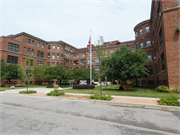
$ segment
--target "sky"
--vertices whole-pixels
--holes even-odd
[[[17,34],[23,32],[25,32],[46,41],[57,41],[61,40],[65,42],[78,48],[82,48],[87,46],[89,39],[90,34],[91,36],[91,43],[95,45],[99,37],[99,36],[103,36],[105,42],[117,40],[121,42],[135,39],[133,30],[136,25],[141,22],[150,18],[151,4],[151,0],[0,0],[0,36],[6,36],[12,34]]]

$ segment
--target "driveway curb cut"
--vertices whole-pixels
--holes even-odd
[[[131,107],[141,108],[152,109],[160,110],[169,111],[180,111],[180,107],[169,106],[159,105],[146,104],[134,103],[124,102],[112,101],[96,100],[90,99],[80,98],[82,99],[75,98],[61,97],[49,96],[35,95],[19,94],[22,95],[30,96],[41,97],[45,97],[59,99],[71,100],[82,101],[90,102],[95,103],[107,104],[112,105],[124,106]],[[20,95],[17,93],[12,93],[15,94]],[[7,94],[9,93],[5,93],[3,94]]]

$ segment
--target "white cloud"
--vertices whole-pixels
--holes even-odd
[[[139,1],[136,2],[128,0],[126,1],[115,1],[113,0],[109,1],[107,0],[103,1],[99,0],[89,1],[76,1],[78,0],[70,1],[40,1],[42,0],[34,1],[33,0],[24,2],[22,1],[16,2],[2,2],[2,33],[0,36],[4,35],[15,34],[22,32],[26,32],[47,41],[55,41],[62,40],[78,48],[86,47],[89,38],[90,30],[92,30],[92,44],[96,41],[99,35],[104,36],[104,40],[107,41],[117,40],[122,41],[134,40],[134,34],[133,30],[134,26],[140,22],[150,18],[151,2],[152,1],[148,0],[143,2]]]

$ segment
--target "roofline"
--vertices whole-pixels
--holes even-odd
[[[150,19],[143,21],[139,23],[134,27],[134,32],[137,27],[138,27],[151,21]]]

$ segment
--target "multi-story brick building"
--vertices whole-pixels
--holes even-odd
[[[114,51],[122,46],[126,45],[133,50],[138,49],[143,49],[144,52],[146,52],[149,62],[147,66],[150,76],[147,78],[142,78],[138,79],[139,85],[150,86],[166,85],[170,87],[170,88],[179,86],[179,34],[179,4],[180,4],[178,0],[168,1],[160,1],[156,0],[152,2],[150,19],[145,21],[141,22],[134,27],[135,36],[135,40],[124,42],[115,41],[109,42],[105,42],[104,46],[106,47],[107,55],[111,55]],[[68,69],[77,68],[88,68],[90,65],[90,57],[88,47],[82,48],[79,49],[63,41],[46,41],[26,33],[24,32],[14,35],[6,36],[8,37],[2,36],[0,39],[0,57],[4,59],[8,63],[12,62],[25,65],[26,57],[31,56],[36,60],[36,64],[43,65],[47,64],[53,66],[60,64],[64,64]],[[98,61],[94,45],[92,45],[92,65],[95,69],[99,67],[97,65]],[[38,82],[39,80],[34,79],[32,83],[34,84]],[[22,84],[22,81],[12,80],[18,83]]]

